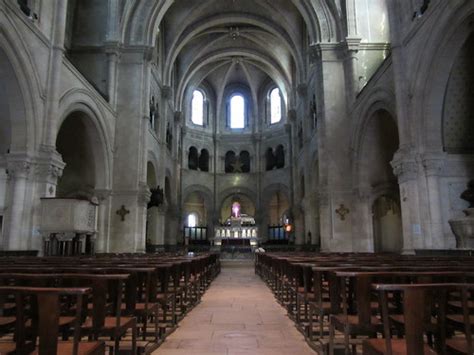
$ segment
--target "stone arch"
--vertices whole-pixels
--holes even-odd
[[[74,113],[83,113],[88,130],[93,133],[93,137],[99,145],[99,148],[94,155],[95,163],[97,167],[103,166],[102,175],[97,176],[97,189],[108,189],[111,185],[111,163],[112,159],[110,135],[104,118],[104,114],[96,104],[90,98],[88,91],[79,91],[73,90],[64,94],[60,101],[60,119],[58,123],[58,131],[57,135],[59,135],[60,129],[68,117]]]
[[[159,176],[158,172],[159,160],[157,154],[152,150],[148,150],[147,155],[147,174],[148,172],[148,167],[152,168],[155,176],[156,177],[155,186],[159,185],[158,181]],[[148,177],[147,180],[148,182]]]
[[[186,188],[183,192],[183,196],[182,201],[184,206],[191,196],[195,194],[199,195],[202,199],[205,210],[206,215],[205,222],[208,226],[212,226],[212,219],[214,214],[213,205],[213,194],[211,190],[204,186],[200,185],[191,185]],[[183,219],[187,217],[184,214]],[[199,218],[202,218],[201,214]]]
[[[188,150],[188,154],[187,165],[188,169],[194,170],[198,170],[199,162],[199,154],[198,150],[195,146],[191,146]]]
[[[367,100],[367,104],[365,106],[360,112],[356,119],[356,122],[351,139],[351,149],[353,153],[353,170],[352,170],[354,182],[354,186],[358,186],[362,181],[360,177],[362,154],[364,139],[368,128],[372,121],[376,112],[384,111],[388,113],[394,120],[397,130],[396,129],[397,136],[400,136],[398,130],[398,124],[395,118],[396,117],[396,109],[394,106],[393,102],[395,102],[394,94],[381,88],[374,89],[375,94]]]
[[[256,192],[248,188],[244,187],[231,187],[219,193],[218,203],[217,206],[217,210],[220,211],[221,210],[226,199],[234,195],[244,195],[250,199],[254,205],[256,211],[259,211],[260,207],[259,202],[256,197]]]
[[[176,58],[181,50],[193,37],[211,27],[222,25],[229,22],[236,23],[242,23],[256,26],[277,36],[293,54],[293,58],[297,66],[297,71],[301,75],[303,64],[302,56],[300,52],[293,42],[290,36],[284,29],[262,17],[260,17],[250,14],[243,16],[239,13],[228,13],[206,18],[197,23],[189,24],[188,27],[192,30],[182,32],[171,46],[170,54],[167,59],[166,63],[169,68],[165,76],[165,81],[169,83],[171,76],[171,69]]]
[[[402,245],[402,226],[400,206],[400,196],[397,177],[393,173],[391,162],[400,145],[397,123],[394,117],[387,109],[385,103],[376,101],[364,111],[359,122],[359,137],[355,140],[354,151],[353,174],[354,186],[358,192],[356,204],[357,208],[355,214],[360,221],[354,228],[360,237],[354,240],[356,250],[401,251]]]
[[[64,169],[63,174],[59,180],[57,190],[59,196],[68,197],[89,198],[95,195],[95,190],[108,188],[108,167],[106,154],[104,154],[104,143],[97,127],[88,110],[79,110],[77,106],[67,111],[61,122],[56,141],[56,148],[66,165]]]
[[[123,43],[138,44],[152,46],[154,37],[164,16],[174,1],[170,0],[154,1],[149,0],[137,2],[133,9],[129,9],[128,14],[124,19],[124,23],[122,29],[122,39]],[[328,2],[305,0],[291,0],[296,8],[299,10],[307,26],[310,39],[312,43],[323,42],[337,42],[341,36],[341,25],[338,19],[338,11],[336,7]]]
[[[457,57],[452,53],[458,53],[468,38],[474,31],[471,24],[474,19],[474,2],[460,2],[455,4],[442,3],[445,8],[438,11],[444,11],[445,15],[441,16],[436,26],[432,29],[432,33],[424,48],[420,48],[414,73],[416,78],[413,82],[412,92],[418,93],[411,100],[414,104],[413,111],[413,117],[420,117],[420,120],[415,120],[415,126],[411,128],[418,134],[412,139],[425,151],[443,152],[442,135],[442,121],[445,91],[447,86],[452,67]]]
[[[196,57],[200,60],[192,62],[183,75],[183,79],[179,84],[175,101],[177,107],[181,110],[183,105],[185,95],[185,91],[192,78],[203,68],[213,62],[231,57],[242,57],[254,61],[254,65],[258,66],[277,83],[282,90],[284,96],[287,97],[287,92],[291,86],[291,81],[286,72],[275,59],[262,52],[252,51],[242,48],[240,49],[233,49],[219,50],[211,53],[203,57]]]
[[[289,202],[290,200],[291,202],[291,195],[288,186],[280,183],[275,183],[265,187],[262,193],[263,198],[262,201],[262,206],[267,206],[270,200],[272,195],[276,192],[281,192],[285,195]]]
[[[392,181],[396,183],[397,181],[390,163],[399,147],[399,139],[396,122],[391,114],[381,107],[371,112],[366,123],[360,139],[357,154],[357,169],[356,176],[359,184],[369,183],[373,187],[380,183]],[[385,166],[376,166],[380,163]]]
[[[19,39],[19,35],[16,31],[16,25],[9,19],[1,16],[1,23],[6,24],[0,26],[0,69],[1,67],[0,78],[2,85],[0,89],[2,101],[2,114],[3,118],[9,121],[10,138],[9,147],[13,151],[31,151],[40,143],[42,132],[41,121],[36,118],[40,116],[38,111],[39,103],[38,99],[44,95],[44,93],[41,87],[38,73],[27,48],[23,45],[23,41]],[[7,29],[3,28],[8,23]]]

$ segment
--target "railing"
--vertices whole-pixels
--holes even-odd
[[[273,226],[269,225],[268,228],[268,241],[288,241],[289,239],[289,234],[285,231],[284,226]]]
[[[224,239],[233,238],[258,238],[258,227],[252,226],[251,227],[243,226],[241,227],[219,227],[215,228],[215,238],[220,238]]]
[[[203,227],[184,227],[183,230],[183,235],[185,238],[189,238],[190,241],[206,241],[208,240],[207,231],[207,227],[205,226]]]

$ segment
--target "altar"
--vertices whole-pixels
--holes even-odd
[[[237,246],[245,246],[258,247],[258,228],[253,217],[242,213],[240,213],[240,206],[238,203],[234,203],[232,207],[232,215],[225,221],[224,225],[216,227],[214,231],[213,245],[218,246],[224,246],[228,245]]]

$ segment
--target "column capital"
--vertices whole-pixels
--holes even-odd
[[[149,188],[147,184],[143,183],[141,183],[137,192],[137,198],[138,206],[141,207],[146,207],[149,201],[150,201],[151,193]]]
[[[22,178],[27,179],[31,176],[32,168],[32,164],[30,161],[24,160],[8,160],[7,158],[7,174],[9,179]]]
[[[442,155],[436,154],[425,154],[420,157],[421,161],[421,163],[427,176],[439,176],[443,174],[444,168],[444,158]]]
[[[172,90],[171,86],[163,86],[161,89],[161,95],[163,99],[171,99],[172,95]]]
[[[346,51],[355,53],[359,51],[362,38],[356,37],[347,37],[344,43]]]
[[[417,178],[419,170],[419,166],[416,157],[410,152],[405,148],[401,148],[395,153],[394,158],[390,163],[393,169],[394,174],[398,177],[399,183],[403,183]]]
[[[306,83],[302,83],[297,86],[297,91],[300,96],[300,97],[304,98],[307,97],[308,93],[308,85]]]
[[[35,160],[35,175],[41,180],[52,184],[56,184],[58,179],[62,176],[63,171],[66,165],[62,159],[61,155],[53,148],[49,147],[41,147],[39,155]]]
[[[341,58],[341,43],[333,43],[319,43],[310,45],[309,48],[310,64],[314,64],[321,60],[323,62],[328,61],[339,61]]]

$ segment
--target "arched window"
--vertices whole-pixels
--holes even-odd
[[[198,224],[198,218],[196,214],[192,213],[188,215],[187,220],[187,227],[196,227]]]
[[[241,129],[245,128],[245,101],[243,95],[234,95],[230,101],[230,128],[235,129]]]
[[[271,92],[270,97],[270,124],[274,124],[280,122],[282,114],[281,113],[282,109],[280,91],[278,88],[274,88]]]
[[[250,153],[247,151],[244,151],[240,152],[240,161],[242,165],[241,169],[242,173],[249,173],[250,171]]]
[[[275,165],[277,169],[280,169],[285,167],[285,154],[283,145],[278,145],[276,149],[275,156]]]
[[[225,171],[226,173],[230,173],[234,172],[234,166],[236,162],[236,154],[232,151],[228,151],[225,156]]]
[[[192,106],[192,112],[191,119],[194,124],[198,125],[203,126],[204,122],[204,97],[202,93],[198,90],[193,91]]]
[[[188,155],[188,168],[192,170],[197,170],[198,168],[198,150],[194,147],[190,147]]]
[[[275,157],[273,153],[273,149],[270,147],[269,147],[266,152],[265,156],[266,160],[266,170],[268,171],[272,170],[275,166]]]
[[[202,149],[199,158],[199,168],[201,171],[208,172],[209,170],[209,153],[207,149]]]

